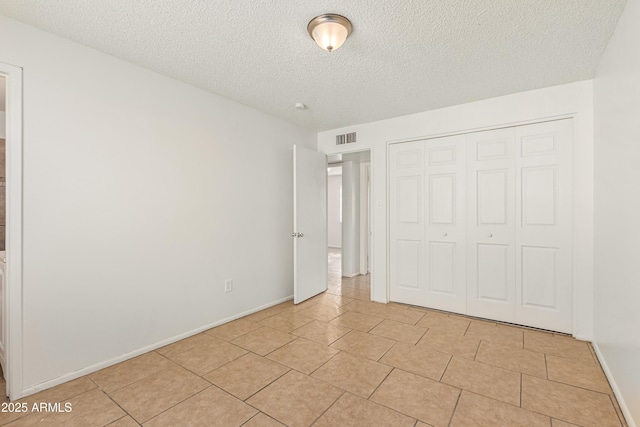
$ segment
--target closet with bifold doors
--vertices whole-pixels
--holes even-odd
[[[572,118],[527,125],[393,144],[389,146],[389,236],[390,300],[484,318],[567,333],[572,333]]]

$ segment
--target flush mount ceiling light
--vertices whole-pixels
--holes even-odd
[[[351,32],[352,28],[351,22],[343,16],[336,14],[325,14],[313,18],[309,23],[307,28],[310,35],[317,44],[323,49],[331,52],[341,47]]]

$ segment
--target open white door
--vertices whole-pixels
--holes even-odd
[[[292,234],[294,243],[294,303],[297,304],[325,291],[327,287],[328,262],[327,219],[327,163],[325,154],[293,145],[294,230]]]

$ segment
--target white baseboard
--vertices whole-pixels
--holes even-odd
[[[604,357],[597,344],[594,339],[592,343],[593,348],[613,391],[622,412],[629,427],[637,427],[637,426],[633,419],[629,409],[611,372]]]
[[[35,393],[61,384],[78,378],[124,361],[184,339],[220,325],[268,308],[286,301],[293,299],[292,295],[226,318],[197,328],[192,330],[147,346],[141,348],[111,359],[81,369],[24,389],[20,395],[15,398],[16,400]]]
[[[336,249],[341,249],[341,246],[336,246],[328,245],[329,248]]]

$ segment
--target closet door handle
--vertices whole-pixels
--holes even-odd
[[[445,232],[446,233],[441,234],[445,237],[449,234]]]
[[[489,233],[488,236],[489,238],[493,237],[492,233]]]

